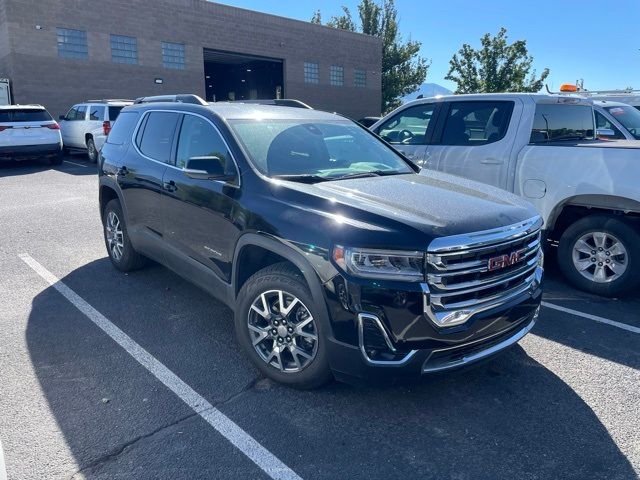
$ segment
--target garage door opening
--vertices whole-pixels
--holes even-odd
[[[204,49],[205,88],[207,101],[249,100],[283,98],[284,94],[283,77],[283,60],[275,59]]]

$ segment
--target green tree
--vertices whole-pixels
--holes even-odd
[[[538,79],[536,76],[536,70],[532,69],[533,57],[529,55],[525,40],[518,40],[511,44],[507,43],[507,32],[505,28],[501,28],[497,35],[493,37],[488,33],[481,38],[481,48],[477,50],[465,43],[450,61],[450,69],[445,79],[453,81],[457,84],[456,94],[475,93],[508,92],[537,92],[541,90],[549,73],[549,69],[545,68]]]
[[[327,26],[363,33],[381,38],[382,42],[382,69],[381,73],[382,95],[381,109],[384,114],[401,104],[400,98],[415,91],[425,80],[429,66],[428,61],[418,55],[422,42],[412,41],[410,37],[405,41],[400,33],[396,6],[394,0],[382,0],[381,4],[373,0],[361,0],[358,6],[359,26],[353,19],[351,12],[347,7],[343,7],[343,15],[334,16],[327,22]],[[319,10],[314,13],[312,23],[321,23],[321,16]]]
[[[314,24],[322,24],[321,12],[319,9],[315,11],[311,18],[310,22]]]

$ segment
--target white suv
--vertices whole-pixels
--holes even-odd
[[[52,164],[57,165],[62,164],[62,141],[60,131],[60,127],[43,106],[39,105],[7,105],[0,107],[0,160],[16,160],[38,158],[48,158]]]
[[[66,115],[60,116],[60,124],[65,151],[74,150],[82,150],[86,152],[90,162],[95,163],[98,157],[98,153],[104,143],[105,139],[109,132],[112,124],[125,106],[131,105],[134,101],[117,99],[118,100],[93,100],[74,105]]]

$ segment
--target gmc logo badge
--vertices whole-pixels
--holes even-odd
[[[522,260],[520,251],[516,251],[511,253],[495,257],[489,259],[487,265],[488,271],[492,271],[502,269],[515,264]]]

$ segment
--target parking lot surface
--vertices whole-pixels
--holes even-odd
[[[77,154],[56,168],[37,162],[0,165],[0,436],[8,479],[92,478],[99,479],[325,478],[552,479],[633,479],[640,473],[640,295],[615,300],[596,297],[568,288],[557,271],[552,252],[547,255],[545,304],[534,330],[514,348],[477,368],[400,383],[359,387],[336,383],[312,392],[287,389],[260,377],[234,341],[231,311],[189,283],[157,265],[126,275],[115,270],[107,260],[98,213],[96,167]]]

